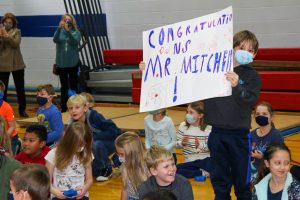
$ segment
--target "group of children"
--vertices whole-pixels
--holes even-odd
[[[121,164],[120,168],[123,188],[121,192],[121,200],[135,200],[139,199],[148,200],[159,199],[161,195],[166,195],[165,199],[192,200],[194,197],[191,185],[187,178],[201,176],[210,177],[215,193],[215,199],[230,199],[230,192],[233,184],[238,199],[300,199],[300,183],[289,173],[291,157],[290,152],[283,142],[283,138],[272,122],[274,112],[270,104],[263,102],[256,105],[254,112],[255,120],[259,127],[250,133],[252,108],[257,100],[260,86],[260,78],[250,64],[257,52],[258,42],[254,34],[248,31],[241,31],[234,36],[234,71],[225,74],[233,89],[231,96],[216,98],[194,102],[188,105],[184,121],[179,126],[177,131],[170,117],[166,115],[166,109],[161,109],[150,112],[145,119],[145,145],[138,134],[131,132],[121,134],[121,130],[110,120],[106,119],[93,108],[93,101],[89,101],[90,97],[87,93],[71,96],[68,101],[67,105],[70,116],[69,124],[64,131],[61,114],[52,101],[55,94],[54,89],[51,85],[38,86],[37,101],[40,107],[38,111],[38,124],[30,125],[26,130],[23,140],[23,150],[14,158],[23,163],[38,163],[46,166],[47,172],[44,167],[36,168],[32,165],[25,164],[23,168],[19,168],[21,164],[11,157],[16,151],[15,141],[18,137],[15,130],[15,123],[11,107],[5,102],[1,101],[0,114],[5,118],[0,120],[1,129],[0,146],[0,166],[1,184],[0,190],[6,190],[0,195],[8,193],[10,180],[10,188],[15,200],[20,196],[29,196],[33,199],[45,199],[47,192],[43,192],[44,197],[34,196],[41,195],[41,191],[48,190],[51,194],[51,199],[64,199],[69,197],[79,199],[88,199],[88,191],[93,182],[93,177],[98,181],[108,180],[112,174],[112,164],[109,156],[115,152]],[[20,185],[19,181],[28,173],[22,173],[19,169],[33,174],[39,172],[37,184],[44,188],[37,192],[29,186]],[[184,156],[184,163],[176,164],[177,160],[175,148],[181,148]],[[251,174],[253,178],[253,193],[251,193],[250,184]],[[4,85],[0,83],[0,93]]]

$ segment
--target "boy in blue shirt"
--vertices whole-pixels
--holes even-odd
[[[57,142],[60,139],[64,129],[61,112],[58,109],[52,102],[54,95],[55,97],[55,92],[54,87],[50,84],[42,84],[44,85],[39,85],[37,89],[37,102],[40,106],[37,112],[37,116],[38,120],[39,123],[44,125],[47,129],[48,134],[47,139],[47,146],[50,146]]]

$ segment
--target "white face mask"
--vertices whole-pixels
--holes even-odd
[[[125,157],[120,157],[119,155],[119,160],[121,163],[125,163]]]

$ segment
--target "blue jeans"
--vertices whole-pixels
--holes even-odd
[[[201,170],[199,169],[202,169],[208,172],[210,172],[211,167],[210,166],[210,158],[208,157],[204,159],[199,159],[191,162],[181,163],[182,164],[177,164],[177,173],[182,175],[187,178],[192,178],[196,176],[201,176],[203,175]]]
[[[11,143],[13,154],[16,155],[19,142],[19,141],[18,137],[19,139],[18,135],[15,136],[11,138]]]
[[[98,177],[103,169],[110,168],[112,168],[110,159],[109,158],[110,155],[115,152],[115,146],[114,141],[102,140],[97,140],[93,142],[93,151],[94,159],[92,165],[92,169],[93,175],[94,177]]]

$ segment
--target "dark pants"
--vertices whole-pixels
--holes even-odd
[[[210,176],[214,191],[215,195],[215,200],[227,200],[231,199],[230,193],[232,185],[234,186],[235,194],[238,200],[251,200],[250,184],[251,170],[250,172],[251,150],[251,136],[248,130],[226,130],[213,127],[208,140],[208,146],[210,150],[211,166]]]
[[[300,180],[300,166],[297,166],[295,165],[291,167],[290,171],[294,178],[296,178],[299,182]]]
[[[104,140],[95,140],[93,143],[93,151],[94,159],[92,163],[92,168],[93,176],[95,177],[99,177],[97,176],[102,175],[101,172],[105,169],[109,168],[110,170],[112,167],[111,162],[109,158],[110,155],[115,152],[115,146],[114,141]]]
[[[58,70],[61,86],[61,111],[64,112],[68,109],[67,108],[66,104],[68,100],[69,96],[68,95],[68,90],[70,89],[76,91],[77,94],[78,92],[78,86],[77,88],[78,82],[78,65],[74,66],[76,67],[64,68],[58,68]]]
[[[0,80],[5,84],[6,88],[4,92],[4,101],[7,101],[7,91],[9,83],[9,79],[10,73],[12,73],[13,78],[15,85],[17,96],[19,108],[19,112],[25,111],[26,107],[26,101],[24,85],[25,84],[24,79],[24,69],[20,70],[14,71],[13,72],[0,72]]]
[[[192,178],[196,176],[202,176],[202,171],[199,169],[202,169],[208,172],[210,172],[211,167],[210,166],[210,158],[208,157],[209,158],[195,160],[195,161],[178,164],[177,165],[177,173],[182,175],[187,178]]]
[[[15,155],[19,152],[17,152],[18,148],[20,148],[21,143],[20,145],[19,140],[19,139],[18,135],[13,136],[15,137],[11,137],[11,145],[13,154]]]

